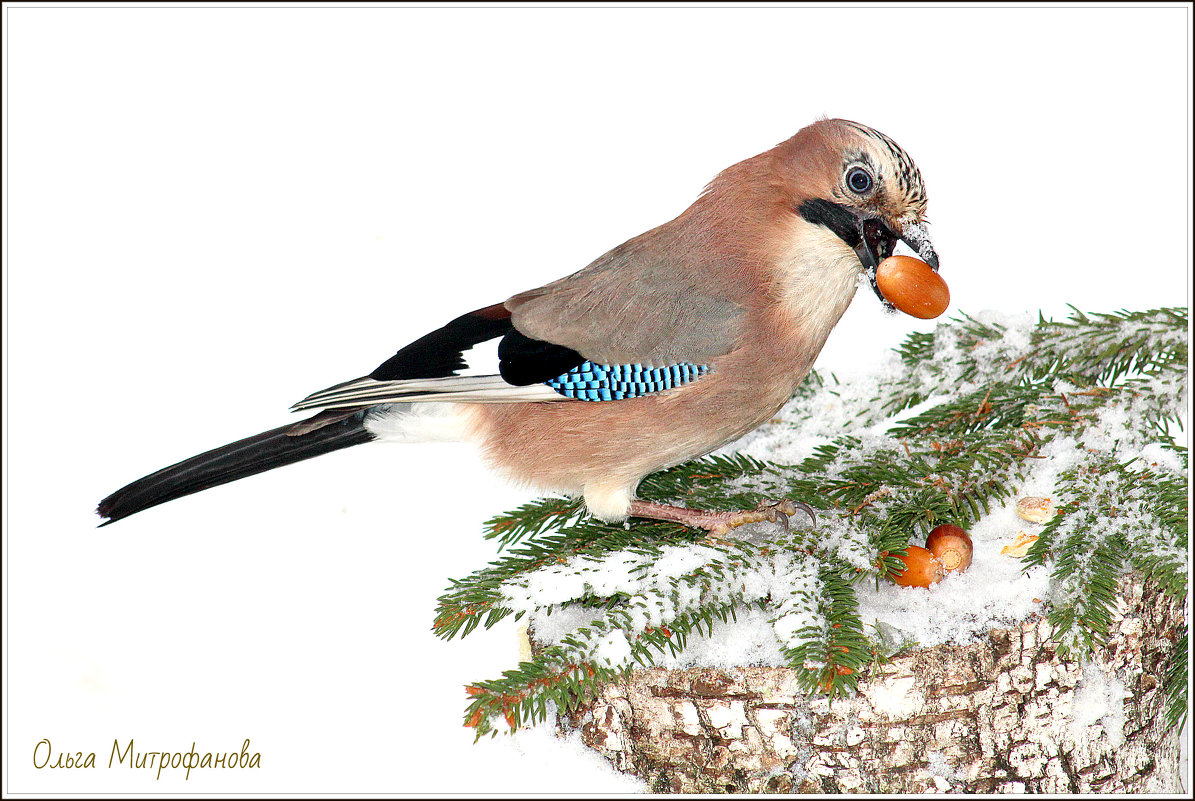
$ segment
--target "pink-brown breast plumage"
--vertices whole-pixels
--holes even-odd
[[[472,440],[479,442],[490,464],[511,479],[548,491],[584,495],[591,512],[604,519],[624,518],[639,481],[651,472],[702,455],[739,437],[772,418],[787,401],[809,371],[825,337],[802,337],[789,321],[774,319],[759,324],[770,327],[770,333],[711,361],[709,373],[688,384],[663,393],[610,402],[573,401],[511,404],[472,404],[466,408]]]

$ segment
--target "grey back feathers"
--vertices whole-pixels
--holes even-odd
[[[719,278],[728,272],[710,267],[708,252],[668,241],[675,236],[663,226],[612,249],[583,270],[540,288],[519,294],[506,301],[516,328],[529,336],[569,347],[595,363],[611,365],[631,363],[657,367],[684,362],[703,364],[732,350],[742,330],[744,310]],[[677,250],[706,258],[677,258]]]

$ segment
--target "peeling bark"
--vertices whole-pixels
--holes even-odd
[[[579,730],[585,743],[610,760],[617,769],[644,778],[653,792],[798,792],[803,793],[1022,792],[1077,793],[1179,792],[1179,732],[1166,724],[1162,677],[1183,613],[1182,607],[1130,577],[1121,582],[1120,606],[1108,641],[1088,666],[1060,657],[1046,621],[1035,617],[1009,629],[995,629],[973,644],[919,649],[868,670],[855,697],[829,704],[825,698],[806,698],[791,669],[769,667],[646,669],[604,689],[596,699],[558,721],[562,731]]]

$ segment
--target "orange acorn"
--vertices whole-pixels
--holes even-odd
[[[910,545],[905,556],[894,555],[905,564],[905,569],[899,573],[892,576],[893,581],[900,586],[907,586],[926,587],[941,580],[945,573],[945,569],[940,561],[927,549]]]
[[[948,308],[950,299],[949,289],[941,277],[927,264],[919,259],[907,256],[890,256],[879,263],[876,272],[876,282],[884,298],[902,312],[921,319],[930,319],[938,317]]]
[[[934,528],[927,537],[926,547],[942,564],[946,571],[965,571],[972,562],[973,550],[972,542],[966,531],[957,525],[943,524]]]

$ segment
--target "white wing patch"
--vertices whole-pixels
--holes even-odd
[[[499,364],[498,349],[502,337],[497,337],[480,343],[462,352],[461,356],[465,361],[467,365],[465,369],[457,371],[457,376],[463,377],[470,376],[493,376],[496,372]]]

